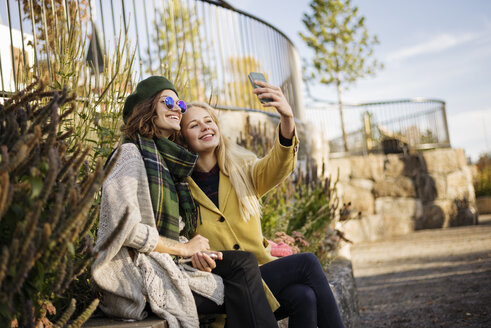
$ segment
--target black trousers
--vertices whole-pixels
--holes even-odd
[[[199,314],[222,313],[226,313],[227,317],[226,327],[243,328],[263,328],[278,327],[276,319],[267,300],[262,283],[261,275],[255,255],[249,252],[239,251],[222,251],[223,255],[223,260],[216,260],[217,266],[212,272],[222,277],[225,288],[225,301],[224,306],[217,306],[214,302],[194,293],[195,300]]]
[[[280,304],[280,308],[275,313],[277,319],[281,319],[285,317],[289,317],[289,328],[345,328],[334,297],[322,267],[319,261],[315,255],[311,253],[300,253],[281,258],[263,265],[260,269],[262,277]]]

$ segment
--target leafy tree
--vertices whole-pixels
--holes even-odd
[[[224,96],[225,99],[230,99],[227,101],[237,107],[248,108],[252,108],[264,111],[273,111],[273,110],[263,107],[255,95],[252,94],[252,87],[247,76],[249,72],[261,72],[265,71],[258,60],[253,56],[247,56],[228,57],[226,69],[230,82],[227,83],[226,92],[227,92]],[[266,73],[266,78],[268,81],[268,77]]]
[[[211,55],[210,48],[213,44],[212,40],[204,39],[202,23],[197,16],[195,7],[179,1],[165,2],[156,14],[154,22],[156,33],[152,38],[157,47],[152,46],[151,49],[147,49],[149,54],[148,59],[149,68],[148,73],[154,74],[154,71],[160,71],[177,85],[182,86],[180,94],[181,98],[206,101],[208,95],[214,92],[212,85],[203,85],[202,81],[213,81],[216,74],[206,63]]]
[[[26,86],[36,80],[34,76],[38,77],[48,85],[49,89],[61,91],[65,88],[77,95],[77,101],[72,104],[76,108],[66,115],[62,115],[72,107],[64,106],[60,107],[61,120],[60,131],[65,132],[71,131],[67,141],[69,153],[76,151],[76,146],[79,141],[91,148],[89,155],[89,166],[91,170],[95,168],[96,159],[101,156],[107,157],[119,138],[120,132],[122,103],[125,97],[131,90],[131,82],[133,78],[133,68],[134,50],[129,48],[127,38],[122,31],[115,38],[115,47],[106,54],[98,64],[104,68],[101,72],[95,73],[94,64],[86,59],[93,49],[86,47],[87,36],[91,22],[89,0],[22,0],[24,19],[33,25],[37,41],[29,45],[37,56],[37,64],[25,65],[24,69],[29,73],[17,77],[17,85]]]
[[[61,0],[46,1],[38,0],[22,0],[23,12],[25,13],[24,20],[33,20],[37,31],[37,40],[46,42],[43,46],[43,51],[52,51],[57,50],[57,42],[60,34],[67,33],[66,28],[68,24],[78,23],[79,27],[81,22],[87,22],[89,19],[89,0],[67,0],[69,1]],[[46,49],[46,44],[49,44],[49,50]]]
[[[344,147],[345,151],[348,150],[343,118],[342,89],[347,89],[348,85],[353,83],[358,79],[368,75],[373,75],[376,70],[383,67],[378,61],[370,58],[373,54],[373,46],[379,43],[376,36],[371,37],[365,26],[365,17],[358,15],[358,7],[352,5],[350,0],[313,0],[310,5],[313,14],[304,13],[303,22],[307,29],[308,33],[300,33],[301,37],[314,52],[314,58],[311,64],[306,69],[307,73],[306,80],[319,80],[323,85],[335,84],[337,93]]]
[[[89,20],[89,0],[55,0],[51,1],[35,0],[22,0],[23,12],[23,19],[34,25],[36,44],[30,44],[40,57],[38,63],[37,76],[43,79],[56,79],[55,75],[59,68],[55,62],[62,57],[61,52],[66,49],[66,36],[72,33],[68,27],[70,25],[72,30],[82,30],[82,24],[86,24]],[[33,81],[33,77],[29,74],[26,85]],[[24,63],[24,69],[28,69],[28,63]],[[71,52],[69,48],[67,52]]]

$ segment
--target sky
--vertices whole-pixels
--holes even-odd
[[[475,162],[481,154],[491,152],[491,1],[487,0],[352,0],[353,4],[359,7],[359,14],[365,16],[367,28],[370,34],[376,35],[381,43],[374,48],[374,57],[383,62],[385,67],[374,77],[363,78],[344,93],[344,102],[354,103],[422,97],[440,99],[446,102],[447,117],[452,148],[464,148],[468,158]],[[308,49],[299,36],[300,31],[306,31],[302,22],[303,13],[311,13],[308,0],[227,0],[233,6],[265,20],[286,34],[294,44],[302,58],[312,58],[312,52]],[[333,102],[337,100],[335,88],[317,84],[310,89],[312,93],[320,98]]]

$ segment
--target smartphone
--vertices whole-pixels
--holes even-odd
[[[262,81],[267,82],[265,77],[263,73],[254,72],[250,72],[248,75],[248,77],[253,88],[255,89],[260,87],[253,82],[255,81]],[[268,98],[264,98],[262,99],[258,98],[261,103],[266,103],[274,101],[272,100],[274,99]]]
[[[191,257],[187,257],[187,258],[180,259],[179,262],[181,264],[192,262],[192,258]],[[214,260],[216,260],[218,257],[218,255],[214,253],[209,253],[208,256],[209,256]]]

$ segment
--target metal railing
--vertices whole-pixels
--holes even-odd
[[[66,27],[66,33],[77,19],[84,23],[79,26],[91,41],[81,45],[94,75],[105,68],[102,62],[112,61],[108,56],[117,46],[117,39],[121,36],[129,41],[128,45],[134,52],[134,80],[138,81],[152,74],[168,74],[172,77],[179,73],[187,83],[189,97],[194,100],[211,101],[217,108],[268,111],[262,107],[253,94],[247,76],[250,71],[263,72],[270,83],[281,86],[297,117],[301,119],[303,115],[302,100],[300,88],[301,73],[297,51],[291,41],[280,31],[266,22],[247,13],[233,8],[224,1],[194,0],[120,0],[5,0],[0,7],[2,49],[0,55],[1,94],[17,91],[20,74],[34,73],[41,76],[44,71],[49,71],[49,76],[53,76],[53,62],[57,57],[46,44],[50,42],[57,42],[60,27]]]
[[[351,155],[365,155],[371,153],[384,152],[384,140],[398,140],[410,149],[419,150],[437,148],[450,147],[450,142],[444,101],[433,99],[416,98],[399,100],[374,102],[351,105],[343,105],[343,114],[345,122],[347,147],[348,151],[345,151],[340,124],[340,118],[337,105],[329,103],[317,104],[308,107],[306,111],[306,119],[316,125],[322,130],[329,142],[331,157],[337,157]]]
[[[112,56],[121,52],[120,43],[124,38],[124,55],[132,61],[133,82],[154,74],[162,74],[172,78],[178,75],[187,82],[186,92],[188,99],[208,101],[218,109],[260,111],[275,115],[262,107],[253,94],[247,76],[250,71],[263,72],[270,83],[281,86],[299,121],[311,120],[321,128],[329,141],[331,155],[362,154],[381,151],[382,138],[397,137],[416,149],[450,146],[444,102],[430,99],[400,100],[343,106],[348,151],[346,151],[341,137],[339,115],[335,106],[330,104],[318,104],[305,111],[300,89],[301,77],[298,53],[291,41],[280,31],[266,22],[247,13],[233,8],[224,1],[197,0],[6,0],[0,5],[0,96],[7,96],[22,87],[20,81],[29,80],[29,76],[35,75],[54,80],[60,73],[55,62],[60,56],[55,51],[65,51],[60,33],[72,33],[76,28],[83,32],[79,51],[83,52],[84,64],[95,83],[86,95],[97,96],[104,92],[97,84],[101,73],[111,68]],[[123,85],[119,102],[132,89],[123,82],[119,82]]]

